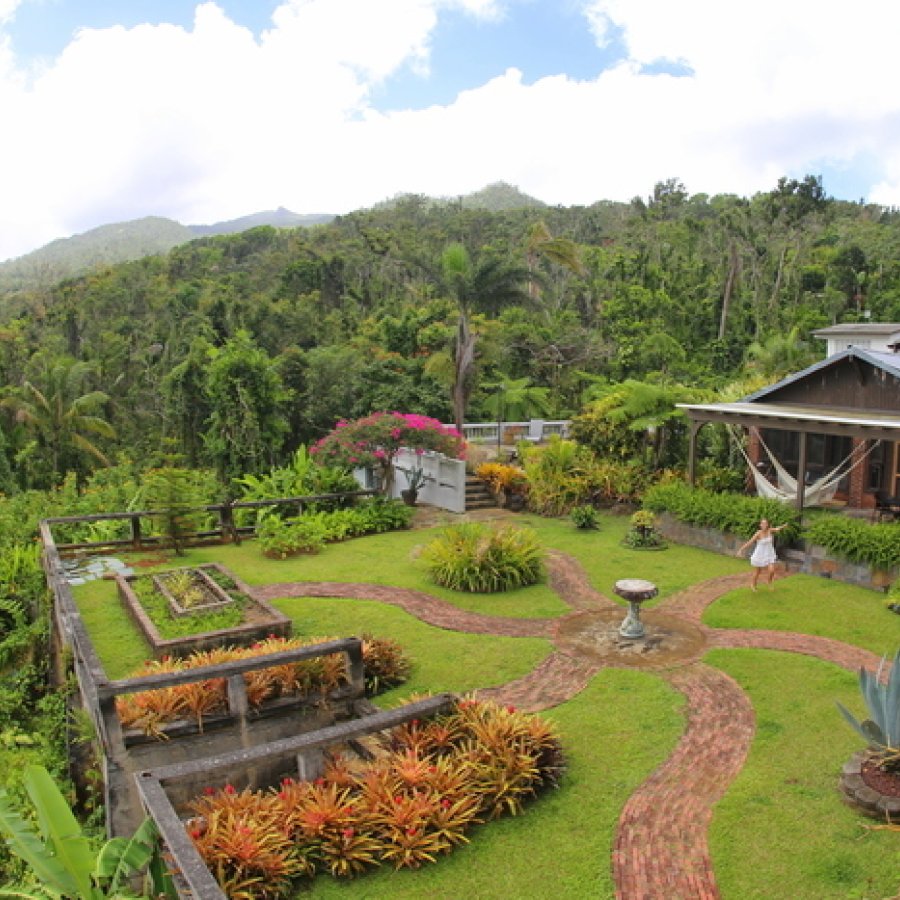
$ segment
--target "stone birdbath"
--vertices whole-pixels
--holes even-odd
[[[615,583],[614,592],[629,602],[629,610],[619,629],[620,637],[633,640],[643,638],[645,634],[644,627],[640,619],[640,607],[642,603],[658,595],[658,590],[655,584],[646,580],[638,579],[621,579]]]

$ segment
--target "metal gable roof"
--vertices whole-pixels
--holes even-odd
[[[843,363],[846,359],[855,358],[861,360],[900,379],[900,354],[869,350],[852,346],[785,378],[774,384],[753,393],[743,398],[743,402],[756,402],[783,388],[796,383],[822,370]]]

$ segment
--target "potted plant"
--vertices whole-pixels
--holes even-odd
[[[424,484],[426,479],[422,466],[416,466],[404,472],[407,482],[407,489],[401,491],[401,499],[409,506],[415,506],[419,491]]]

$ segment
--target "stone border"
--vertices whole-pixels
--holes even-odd
[[[235,589],[246,596],[245,618],[248,611],[256,613],[256,621],[233,627],[175,638],[163,638],[156,626],[144,609],[131,585],[136,578],[148,576],[134,574],[126,576],[116,574],[113,579],[116,583],[120,600],[132,620],[150,646],[156,659],[161,659],[167,656],[182,656],[195,652],[229,645],[246,646],[262,640],[271,635],[287,638],[293,633],[291,619],[281,613],[225,567],[218,563],[208,563],[191,569],[214,568],[229,578],[234,583]]]
[[[842,796],[846,803],[858,811],[872,818],[894,823],[900,823],[900,797],[893,797],[883,794],[866,784],[862,776],[862,768],[868,756],[867,751],[859,751],[844,765],[839,780],[839,786]]]

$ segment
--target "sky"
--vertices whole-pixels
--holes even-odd
[[[100,225],[156,214],[187,224],[209,223],[282,206],[298,213],[345,213],[402,193],[457,197],[502,180],[549,204],[570,206],[650,195],[655,183],[676,177],[690,193],[750,195],[773,189],[781,176],[821,175],[828,195],[900,206],[900,92],[896,88],[896,47],[900,34],[900,4],[893,0],[753,0],[286,0],[0,0],[0,261]]]

